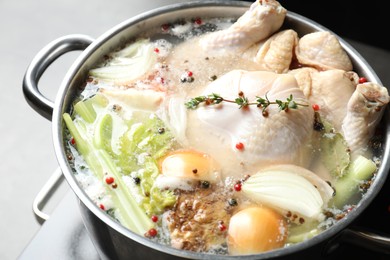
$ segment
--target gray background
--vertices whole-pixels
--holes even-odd
[[[152,8],[177,2],[187,2],[183,0],[110,0],[78,0],[55,1],[45,0],[0,0],[0,103],[2,112],[0,116],[0,135],[2,139],[0,146],[0,156],[1,160],[0,173],[1,186],[0,191],[0,259],[15,259],[29,243],[40,228],[40,224],[36,220],[32,211],[32,205],[34,198],[51,174],[57,167],[57,163],[52,145],[51,122],[43,118],[30,108],[24,98],[22,91],[22,81],[26,68],[36,53],[49,42],[64,35],[77,33],[86,34],[95,38],[119,23],[135,15]],[[40,89],[47,97],[54,99],[58,87],[67,70],[77,56],[77,52],[68,54],[62,57],[49,68],[40,81]],[[366,52],[368,60],[386,85],[390,83],[390,74],[387,73],[390,62],[377,63],[377,59],[390,61],[390,52],[375,48],[353,41],[353,45]],[[61,199],[69,190],[65,182],[44,210],[50,214]]]

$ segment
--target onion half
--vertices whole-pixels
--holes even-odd
[[[304,168],[298,166],[285,164],[287,165],[276,165],[261,170],[246,180],[242,186],[242,190],[245,195],[255,201],[273,208],[283,213],[290,212],[306,218],[321,220],[323,217],[322,211],[327,205],[334,192],[333,188],[326,182],[312,172]]]

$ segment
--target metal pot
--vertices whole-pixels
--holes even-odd
[[[116,26],[95,40],[85,35],[71,35],[60,38],[50,43],[40,51],[32,61],[26,72],[23,83],[23,88],[26,100],[37,112],[52,122],[52,128],[55,150],[61,170],[67,181],[79,200],[80,210],[87,230],[98,252],[102,259],[171,259],[180,258],[203,259],[260,259],[279,258],[295,256],[320,256],[332,251],[343,238],[386,253],[390,252],[390,242],[389,238],[354,229],[352,223],[357,219],[373,200],[382,187],[386,179],[390,165],[388,160],[390,148],[389,139],[389,123],[385,121],[384,153],[383,160],[378,173],[371,187],[354,210],[332,227],[315,237],[299,244],[256,255],[243,256],[237,257],[203,254],[174,249],[170,247],[154,243],[148,239],[135,234],[114,221],[94,204],[80,187],[74,177],[65,152],[63,113],[69,111],[73,100],[86,79],[89,71],[104,55],[110,52],[141,32],[155,26],[174,21],[183,17],[195,17],[200,14],[204,17],[240,17],[248,8],[250,3],[235,1],[200,1],[173,5],[159,8],[132,18]],[[37,84],[42,75],[52,62],[62,55],[73,50],[84,50],[71,67],[62,82],[55,103],[48,99],[39,92]],[[365,77],[370,81],[381,84],[379,79],[370,66],[348,43],[341,39],[341,43],[353,62],[354,70],[360,75]],[[292,12],[288,12],[284,25],[295,29],[300,35],[316,31],[329,30],[311,20]],[[383,118],[389,118],[389,112],[387,108]]]

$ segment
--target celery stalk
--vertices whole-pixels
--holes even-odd
[[[120,212],[120,222],[129,229],[143,236],[148,230],[154,226],[153,222],[150,219],[143,211],[128,190],[119,173],[116,168],[115,164],[107,152],[100,147],[96,147],[93,141],[87,136],[85,127],[83,127],[81,121],[73,121],[69,114],[65,113],[63,116],[65,123],[76,142],[77,148],[80,153],[96,176],[100,179],[104,178],[105,173],[114,177],[117,188],[108,187],[108,191],[116,204]]]
[[[94,135],[93,141],[95,146],[103,149],[107,151],[111,154],[112,154],[112,149],[111,142],[112,136],[113,120],[111,115],[107,113],[99,118],[99,120],[96,125]]]
[[[98,150],[98,157],[102,160],[101,163],[105,166],[107,171],[114,176],[116,184],[118,185],[117,188],[111,190],[112,193],[116,193],[117,198],[121,203],[117,204],[123,219],[122,221],[124,221],[130,229],[143,236],[148,230],[154,226],[154,225],[150,218],[146,215],[130,193],[126,185],[123,181],[120,174],[116,169],[115,165],[112,161],[109,155],[103,150]]]
[[[372,177],[377,168],[375,164],[372,160],[368,159],[363,156],[358,156],[355,160],[351,162],[346,174],[335,182],[334,187],[336,191],[333,201],[334,206],[340,208],[344,206],[352,196],[358,192],[359,186],[363,181],[367,180]]]
[[[301,242],[309,239],[317,235],[321,232],[321,230],[317,228],[315,228],[306,232],[301,233],[293,235],[290,235],[287,240],[287,243],[291,243],[293,244]]]
[[[74,114],[70,115],[66,112],[63,116],[65,123],[76,142],[76,148],[94,175],[106,185],[107,192],[114,202],[115,208],[119,213],[115,217],[126,227],[142,235],[155,225],[151,220],[149,216],[153,214],[160,214],[166,207],[171,206],[176,202],[176,196],[173,192],[163,191],[157,188],[153,188],[154,182],[159,173],[156,159],[164,155],[173,144],[173,137],[158,117],[148,112],[133,110],[130,118],[125,118],[122,113],[117,113],[108,106],[109,100],[99,92],[90,98],[77,102],[74,107]],[[132,177],[140,180],[135,189],[130,186],[122,176],[131,174]],[[114,177],[116,188],[104,182],[106,176]]]
[[[75,104],[74,108],[76,113],[80,115],[86,122],[91,123],[96,119],[96,113],[93,109],[93,108],[88,106],[88,103],[84,102],[79,102]]]
[[[157,160],[167,152],[173,144],[173,137],[167,128],[159,133],[164,127],[161,120],[156,117],[146,118],[143,114],[143,119],[139,122],[132,125],[126,133],[119,139],[120,149],[120,153],[114,156],[118,166],[122,169],[123,174],[132,174],[133,177],[138,177],[141,181],[138,189],[133,190],[143,197],[142,206],[148,215],[156,214],[160,214],[165,208],[173,205],[176,201],[177,196],[172,193],[153,188],[154,182],[157,177],[160,173],[157,164]]]
[[[108,105],[108,99],[98,92],[96,95],[88,99],[76,103],[72,117],[67,112],[63,116],[65,123],[76,142],[76,148],[87,164],[94,175],[106,185],[107,191],[119,213],[115,216],[126,227],[142,235],[155,225],[148,216],[161,213],[165,208],[174,204],[177,196],[171,192],[161,190],[153,187],[154,181],[159,174],[156,160],[165,153],[173,145],[172,136],[159,118],[148,113],[139,111],[132,111],[132,118],[124,118],[119,114],[112,111]],[[137,189],[130,189],[122,176],[130,173],[141,180]],[[116,189],[104,182],[105,176],[111,176],[115,178]]]
[[[77,102],[74,106],[75,113],[81,116],[85,121],[89,123],[93,123],[95,120],[97,115],[95,109],[97,107],[103,107],[107,106],[108,102],[108,100],[102,95],[98,93],[90,98],[89,99]]]
[[[75,140],[77,144],[77,148],[80,154],[81,154],[84,156],[88,154],[90,150],[86,142],[80,134],[70,115],[68,113],[64,113],[63,116],[63,118],[67,127],[70,132],[70,133]]]

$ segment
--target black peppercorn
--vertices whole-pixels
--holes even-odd
[[[231,197],[228,201],[228,204],[231,206],[237,206],[237,204],[238,204],[236,199],[232,198]]]
[[[134,183],[138,185],[138,183],[139,185],[141,181],[139,177],[134,177],[133,179]]]
[[[207,181],[201,181],[200,184],[201,188],[206,189],[210,187],[210,183]]]

